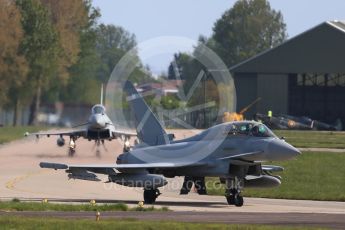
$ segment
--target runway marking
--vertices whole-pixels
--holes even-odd
[[[50,172],[45,170],[41,170],[39,171],[26,173],[25,175],[15,177],[15,178],[10,180],[6,182],[6,188],[15,191],[26,192],[28,193],[37,194],[37,195],[41,193],[34,192],[29,190],[22,189],[19,189],[15,187],[16,185],[17,184],[29,178],[30,177],[38,175],[45,173],[49,173]]]

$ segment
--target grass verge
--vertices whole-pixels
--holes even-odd
[[[30,133],[35,132],[42,130],[46,130],[47,128],[48,127],[32,126],[22,126],[14,127],[10,126],[6,126],[4,127],[0,127],[0,144],[1,144],[15,140],[19,139],[24,138],[25,131]]]
[[[268,226],[262,225],[234,225],[218,224],[196,223],[189,223],[158,221],[142,221],[118,219],[106,219],[96,222],[95,220],[75,219],[42,218],[15,217],[9,216],[0,216],[0,223],[1,229],[72,229],[76,230],[97,229],[132,229],[141,230],[148,229],[152,230],[156,229],[173,230],[187,229],[191,230],[196,229],[207,229],[252,230],[273,230],[278,228],[283,230],[298,229],[304,230],[311,229],[320,229],[318,228],[294,227]]]
[[[50,203],[28,202],[20,202],[17,198],[12,201],[0,202],[0,210],[5,211],[169,211],[168,207],[156,208],[154,206],[140,207],[135,207],[131,208],[127,205],[122,203],[114,204],[97,204],[93,205],[89,204],[70,204]]]
[[[345,148],[345,132],[320,131],[303,131],[281,130],[274,130],[275,134],[280,137],[285,137],[286,141],[296,147],[305,148],[309,147],[310,148]]]
[[[243,195],[249,197],[279,198],[290,199],[315,200],[328,201],[345,201],[345,182],[344,178],[345,172],[345,154],[343,153],[306,152],[294,160],[283,162],[271,162],[274,164],[283,166],[286,169],[280,174],[282,177],[282,183],[279,187],[267,189],[253,189],[249,188],[244,190]],[[220,186],[209,186],[208,193],[214,195],[224,195],[224,185]],[[208,181],[213,181],[218,180],[218,178],[207,178]],[[214,184],[209,182],[208,182],[208,184]]]

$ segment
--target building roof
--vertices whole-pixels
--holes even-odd
[[[157,83],[148,83],[137,86],[138,91],[145,93],[145,92],[152,91],[162,92],[163,94],[170,93],[178,93],[179,89],[179,87],[182,83],[182,81],[180,80],[167,80],[169,81],[165,81]]]
[[[278,46],[263,52],[249,59],[230,68],[232,73],[345,73],[345,21],[327,21],[290,39]]]

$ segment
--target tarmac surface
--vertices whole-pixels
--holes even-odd
[[[94,143],[80,138],[77,142],[77,153],[75,157],[71,158],[67,156],[67,146],[61,147],[56,146],[56,138],[52,137],[48,138],[42,137],[37,141],[34,136],[23,140],[16,141],[0,146],[0,200],[7,200],[17,198],[24,200],[35,200],[40,201],[45,198],[50,201],[79,203],[80,202],[88,202],[93,199],[100,203],[108,203],[121,202],[133,206],[143,199],[142,189],[125,187],[111,183],[107,183],[76,180],[68,180],[67,175],[63,170],[57,171],[39,168],[39,162],[44,161],[60,163],[89,164],[114,163],[118,154],[122,152],[123,142],[116,140],[106,143],[107,151],[101,146],[101,157],[96,157]],[[326,227],[345,229],[345,202],[329,202],[273,199],[251,198],[245,198],[245,203],[243,207],[228,206],[224,197],[218,196],[200,196],[192,192],[188,195],[181,196],[178,194],[182,184],[183,178],[169,179],[168,185],[159,190],[163,193],[157,200],[155,207],[166,206],[171,210],[176,211],[173,215],[164,212],[160,213],[145,213],[119,212],[103,213],[102,216],[118,218],[158,219],[197,222],[203,221],[210,222],[235,223],[259,223],[279,225],[302,225]],[[37,215],[70,216],[77,215],[81,218],[94,216],[94,213],[66,213],[52,212],[41,214],[33,212],[20,212],[15,215]],[[187,131],[174,132],[180,138],[192,135]],[[2,211],[1,215],[9,215]],[[108,180],[103,176],[103,181]]]

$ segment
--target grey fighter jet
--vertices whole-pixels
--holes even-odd
[[[224,123],[212,127],[194,136],[185,139],[173,141],[172,135],[167,134],[143,99],[130,82],[126,82],[125,89],[128,94],[128,100],[133,109],[134,114],[137,121],[137,132],[140,143],[120,155],[116,163],[105,165],[71,165],[55,163],[40,162],[40,168],[62,169],[67,171],[69,178],[95,181],[99,179],[96,174],[104,174],[108,176],[110,182],[132,187],[142,187],[144,191],[144,202],[150,204],[155,202],[160,193],[158,188],[167,184],[166,178],[181,176],[193,178],[218,177],[226,184],[226,191],[225,196],[229,205],[243,206],[243,198],[240,193],[244,187],[269,187],[281,185],[280,177],[271,174],[284,169],[282,167],[262,164],[263,162],[288,160],[294,158],[300,154],[298,150],[275,135],[263,124],[253,121],[244,121]]]
[[[24,134],[27,136],[30,135],[34,135],[38,138],[41,136],[58,136],[57,145],[61,147],[65,145],[65,141],[64,136],[70,137],[69,146],[69,156],[73,156],[75,152],[76,147],[76,143],[75,143],[78,138],[82,137],[91,141],[95,141],[96,149],[96,155],[99,156],[100,152],[99,148],[101,144],[104,146],[104,141],[107,140],[111,141],[112,139],[121,138],[125,144],[124,149],[128,148],[129,140],[131,136],[136,136],[136,133],[125,130],[115,126],[111,119],[107,116],[105,107],[103,104],[103,86],[101,89],[101,98],[100,103],[93,106],[91,110],[91,114],[87,122],[83,124],[74,127],[79,127],[83,126],[83,128],[71,130],[63,132],[50,132],[28,133]]]

